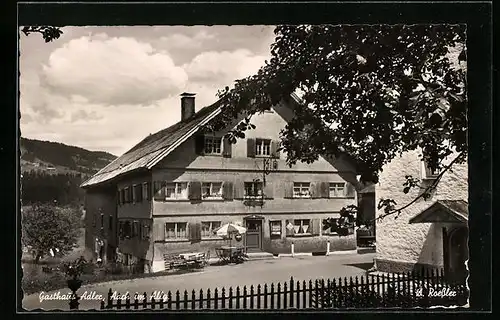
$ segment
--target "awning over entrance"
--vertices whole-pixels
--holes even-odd
[[[467,223],[468,219],[468,202],[461,200],[438,200],[426,209],[409,220],[409,224],[420,223],[444,222],[451,223]]]

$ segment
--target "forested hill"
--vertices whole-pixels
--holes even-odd
[[[84,195],[84,191],[79,187],[82,182],[115,159],[117,157],[106,152],[96,151],[91,151],[81,148],[53,142],[45,141],[33,140],[21,138],[20,148],[21,150],[21,196],[23,204],[27,204],[39,202],[48,202],[63,205],[73,204],[78,205],[83,203]]]
[[[79,147],[66,145],[61,143],[46,141],[34,140],[21,138],[20,144],[21,154],[21,168],[23,172],[28,171],[40,171],[57,174],[62,173],[81,173],[87,175],[92,175],[115,159],[115,156],[106,152],[98,151],[90,151]]]

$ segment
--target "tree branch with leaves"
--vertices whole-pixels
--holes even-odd
[[[442,164],[444,159],[456,153],[461,154],[452,165],[466,162],[467,144],[467,124],[466,73],[463,65],[466,58],[465,41],[465,25],[442,25],[353,25],[345,26],[323,25],[277,26],[275,30],[276,39],[271,46],[271,58],[255,75],[236,81],[233,88],[227,87],[218,94],[223,109],[219,119],[208,128],[215,131],[242,115],[247,119],[242,125],[229,132],[227,136],[234,139],[243,138],[245,130],[252,130],[250,119],[253,114],[257,114],[284,101],[294,106],[294,117],[280,133],[282,146],[287,155],[287,164],[292,165],[299,161],[311,164],[321,156],[336,156],[347,154],[354,160],[362,182],[377,183],[379,174],[390,161],[408,151],[420,150],[422,158],[432,170],[446,172]],[[295,93],[300,93],[299,103],[290,98]],[[388,210],[384,215],[396,214],[399,210]],[[384,204],[394,204],[388,199]]]

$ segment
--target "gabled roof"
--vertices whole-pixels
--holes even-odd
[[[179,122],[154,134],[148,136],[127,152],[110,163],[85,182],[81,184],[81,188],[87,188],[103,184],[122,175],[142,170],[149,170],[176,148],[194,134],[221,112],[221,99],[213,104],[200,110],[187,120]],[[296,102],[294,107],[302,106],[300,98],[292,93],[290,101]],[[343,153],[350,162],[357,163],[348,155]]]
[[[412,218],[411,218],[409,222],[410,224],[417,223],[448,222],[451,223],[468,223],[468,203],[463,200],[438,200],[426,209]]]
[[[121,175],[135,171],[146,169],[150,169],[162,159],[193,134],[202,126],[215,117],[220,111],[220,100],[212,105],[204,108],[200,110],[189,119],[182,121],[148,136],[131,149],[110,163],[81,185],[82,188],[86,188],[106,182]]]

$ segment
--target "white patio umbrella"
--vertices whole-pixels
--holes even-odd
[[[246,233],[246,228],[237,225],[232,223],[227,223],[218,228],[214,230],[214,233],[219,236],[229,236],[230,238],[230,245],[231,243],[231,239],[233,234],[242,234]]]

